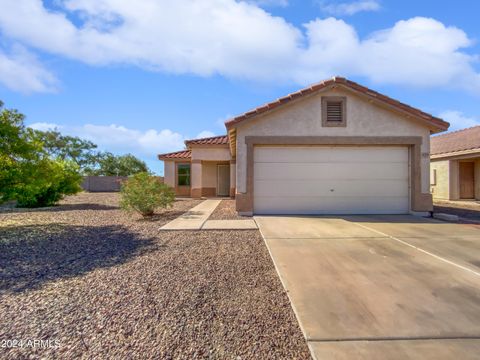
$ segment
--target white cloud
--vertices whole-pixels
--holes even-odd
[[[59,130],[63,127],[59,125],[54,123],[39,122],[29,125],[29,127],[36,130],[45,131],[55,130],[57,129]]]
[[[290,24],[283,18],[273,16],[251,2],[228,0],[183,0],[169,1],[136,0],[58,0],[59,7],[54,11],[46,9],[41,0],[0,0],[0,29],[3,35],[32,47],[97,66],[124,64],[140,67],[149,71],[206,76],[217,74],[231,78],[273,82],[306,84],[335,75],[356,76],[363,77],[377,83],[429,87],[454,87],[480,94],[480,73],[474,69],[480,57],[465,52],[474,43],[461,28],[449,27],[434,19],[418,17],[398,22],[391,27],[361,38],[354,27],[344,21],[333,18],[311,20],[301,29]],[[69,19],[77,15],[81,20],[82,25],[75,24]],[[356,1],[357,9],[367,1]],[[373,9],[374,4],[361,6]]]
[[[346,15],[353,15],[359,12],[372,11],[377,11],[381,8],[379,0],[358,0],[358,1],[338,3],[333,2],[329,1],[320,1],[319,4],[322,10],[330,14],[339,16]]]
[[[216,135],[212,132],[207,130],[205,130],[201,132],[195,137],[197,139],[202,138],[206,138],[215,136]]]
[[[273,7],[275,6],[284,7],[288,6],[288,0],[247,0],[248,3],[254,4],[259,6],[268,7]]]
[[[464,53],[460,49],[470,46],[472,42],[462,30],[454,27],[448,27],[433,19],[419,17],[397,22],[392,28],[373,33],[364,39],[360,39],[355,29],[344,21],[333,18],[312,21],[306,25],[310,45],[301,56],[302,63],[295,77],[301,82],[305,82],[314,77],[322,78],[334,74],[352,74],[365,77],[376,83],[404,85],[422,87],[455,87],[480,94],[480,75],[473,66],[477,59],[473,56]]]
[[[53,92],[56,90],[57,80],[53,74],[42,66],[38,61],[35,56],[28,51],[22,46],[17,45],[13,47],[11,52],[7,53],[0,49],[0,83],[12,90],[25,93],[38,92]]]
[[[61,125],[50,123],[37,122],[29,125],[29,127],[43,131],[57,128],[64,134],[76,136],[93,141],[100,149],[117,153],[131,153],[140,157],[154,158],[156,154],[161,153],[180,150],[184,148],[184,142],[186,139],[215,136],[211,131],[202,131],[195,137],[186,136],[168,129],[164,129],[159,131],[152,129],[142,131],[115,124],[105,125],[85,124],[81,126],[73,126]]]
[[[475,118],[467,116],[459,111],[452,110],[448,110],[439,114],[439,117],[449,122],[450,126],[449,131],[452,131],[466,128],[480,125],[480,118],[475,119]]]

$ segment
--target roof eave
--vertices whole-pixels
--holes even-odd
[[[480,155],[480,148],[475,148],[471,149],[467,149],[442,153],[436,154],[431,154],[430,157],[433,160],[437,160],[450,158],[463,157],[467,156],[467,157]]]

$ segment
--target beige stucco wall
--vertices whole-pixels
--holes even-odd
[[[216,146],[214,147],[193,147],[191,156],[192,160],[211,161],[229,161],[231,158],[229,147],[226,145],[223,147]]]
[[[450,195],[449,199],[452,200],[457,200],[460,198],[459,177],[459,164],[458,160],[449,160],[449,189]]]
[[[475,161],[475,171],[474,175],[475,181],[475,198],[478,200],[480,200],[480,158]]]
[[[164,183],[171,187],[175,187],[175,162],[173,161],[164,161]]]
[[[236,176],[237,192],[246,193],[246,153],[245,136],[251,136],[421,136],[423,140],[421,148],[422,155],[421,166],[421,193],[430,193],[429,166],[429,141],[430,131],[423,124],[372,104],[346,90],[338,90],[320,93],[300,100],[295,103],[286,105],[276,110],[241,124],[237,129],[237,171]],[[321,114],[321,96],[347,96],[347,127],[322,127]]]
[[[447,159],[442,161],[432,161],[430,165],[431,169],[431,175],[435,170],[436,174],[436,179],[431,178],[432,182],[431,188],[432,195],[434,199],[450,199],[450,183],[449,179],[450,169],[450,163]],[[436,183],[433,183],[434,179]]]
[[[231,162],[230,167],[230,187],[231,189],[235,189],[236,185],[236,164],[235,162]]]
[[[217,165],[218,164],[214,163],[203,162],[202,165],[202,187],[212,188],[216,188],[217,184]]]

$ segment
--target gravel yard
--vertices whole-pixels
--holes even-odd
[[[437,212],[450,214],[459,216],[467,220],[470,220],[476,222],[480,222],[480,201],[447,201],[435,200],[434,203],[434,211]]]
[[[82,193],[63,202],[62,206],[41,210],[0,210],[0,340],[17,339],[59,340],[59,348],[38,349],[0,348],[0,358],[129,358],[164,359],[183,358],[239,359],[257,358],[270,359],[304,359],[310,356],[304,339],[262,239],[257,231],[231,231],[159,232],[159,227],[200,202],[195,200],[177,200],[173,209],[160,213],[150,220],[144,220],[133,214],[126,214],[118,209],[118,194]]]
[[[251,217],[242,216],[238,215],[235,209],[235,200],[231,199],[223,199],[214,211],[209,218],[209,220],[242,220],[251,219]]]

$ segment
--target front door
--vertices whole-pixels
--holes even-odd
[[[217,165],[217,196],[229,196],[230,180],[230,165],[228,164],[223,164],[221,165]]]
[[[460,199],[472,199],[475,197],[474,190],[474,162],[459,162],[459,169],[460,191]]]

